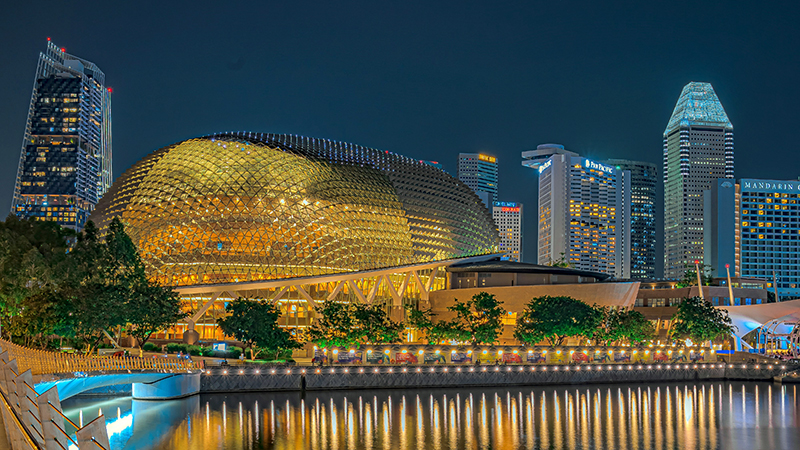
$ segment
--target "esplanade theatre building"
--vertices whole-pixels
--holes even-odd
[[[176,326],[170,337],[181,337],[184,332],[196,329],[195,339],[222,339],[214,321],[224,313],[224,303],[239,297],[266,298],[279,304],[287,326],[306,327],[314,317],[314,307],[327,300],[364,302],[385,305],[395,319],[403,319],[404,306],[428,302],[431,292],[448,288],[448,266],[484,261],[498,255],[498,234],[490,213],[472,189],[440,169],[397,154],[346,143],[288,135],[239,132],[210,135],[178,142],[149,154],[118,178],[90,217],[103,231],[113,217],[119,216],[139,250],[150,277],[163,284],[174,286],[184,299],[190,319]]]

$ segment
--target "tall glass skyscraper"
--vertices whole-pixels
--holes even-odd
[[[93,63],[67,53],[48,39],[46,51],[40,55],[34,83],[18,168],[11,211],[18,216],[56,222],[65,227],[81,230],[100,197],[107,191],[113,181],[110,100],[111,89],[105,87],[105,74]]]
[[[665,205],[664,224],[664,276],[670,278],[681,278],[686,269],[686,265],[703,258],[703,242],[704,194],[718,178],[734,178],[734,152],[733,127],[711,84],[692,81],[684,87],[663,135],[663,168]]]
[[[656,188],[658,176],[656,165],[652,163],[619,159],[610,159],[602,162],[619,170],[630,171],[631,205],[630,268],[631,279],[650,279],[655,278],[656,245],[655,205],[656,201]]]
[[[493,202],[497,201],[498,179],[498,167],[496,157],[479,153],[459,153],[458,178],[475,192],[481,199],[488,208],[492,206]]]

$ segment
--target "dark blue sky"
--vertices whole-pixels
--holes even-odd
[[[683,85],[690,81],[712,82],[735,128],[736,177],[795,179],[799,176],[796,137],[799,120],[800,7],[758,2],[628,2],[624,3],[559,1],[537,2],[208,2],[34,2],[6,4],[0,22],[0,105],[0,211],[8,211],[38,53],[44,49],[48,35],[58,45],[99,65],[114,90],[112,104],[115,177],[152,150],[179,140],[216,131],[243,130],[297,134],[341,140],[441,162],[454,174],[459,151],[487,151],[500,158],[500,199],[523,202],[527,205],[525,259],[535,263],[535,172],[521,167],[519,152],[545,142],[559,142],[587,157],[638,159],[661,163],[662,133]]]

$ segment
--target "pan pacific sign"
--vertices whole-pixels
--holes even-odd
[[[747,179],[741,179],[740,183],[742,191],[769,192],[794,193],[800,194],[800,181],[786,180],[769,180]]]
[[[584,164],[586,168],[594,169],[603,172],[610,174],[614,174],[614,168],[592,161],[588,159],[584,159]]]

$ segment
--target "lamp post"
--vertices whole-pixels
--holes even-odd
[[[731,279],[729,267],[729,264],[726,264],[727,280],[729,293],[730,301],[730,305],[734,305],[734,299],[733,295]]]
[[[776,272],[773,269],[773,287],[774,291],[775,299],[776,302],[780,302],[780,299],[778,295],[777,284]]]
[[[701,299],[705,300],[703,290],[702,283],[702,279],[700,274],[699,261],[700,260],[695,260],[696,271],[698,284],[698,288],[699,290]]]

